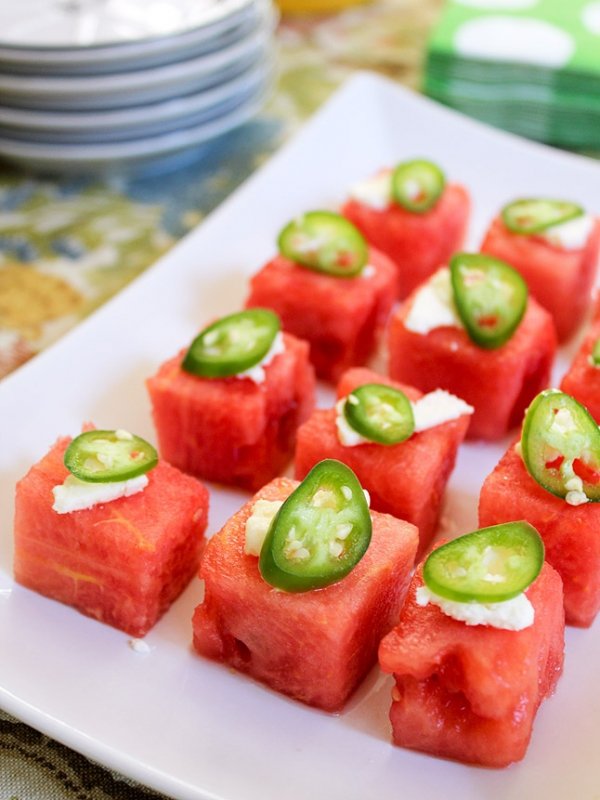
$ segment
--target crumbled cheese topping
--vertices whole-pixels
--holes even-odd
[[[96,483],[83,481],[70,474],[65,479],[62,485],[55,486],[52,491],[54,496],[53,510],[60,514],[64,514],[91,508],[99,504],[110,502],[119,498],[133,495],[143,490],[148,484],[149,480],[147,475],[143,474],[128,480],[113,482],[100,482]]]
[[[528,627],[533,624],[535,614],[533,606],[524,592],[509,600],[495,603],[464,602],[452,601],[435,594],[426,586],[422,586],[417,589],[416,596],[416,601],[419,606],[424,607],[430,603],[437,606],[446,615],[470,626],[479,625],[485,625],[501,629],[518,631]]]
[[[260,556],[261,549],[270,526],[273,519],[283,504],[283,501],[278,500],[274,501],[259,499],[254,503],[251,515],[247,518],[245,528],[245,543],[244,552],[248,555]]]
[[[415,433],[425,430],[458,418],[464,414],[474,414],[474,408],[461,399],[444,390],[439,389],[424,395],[418,400],[411,403],[415,424]],[[336,403],[336,415],[335,422],[340,443],[347,447],[353,447],[361,444],[373,442],[360,434],[348,423],[344,413],[344,406],[351,396],[347,396]]]
[[[416,293],[409,311],[404,321],[405,328],[419,334],[425,335],[435,329],[442,327],[448,327],[464,328],[454,302],[450,276],[450,271],[446,266],[436,272]]]
[[[134,652],[145,655],[149,654],[153,648],[143,640],[137,638],[133,638],[128,641],[129,646]]]
[[[392,173],[388,170],[384,170],[369,178],[358,183],[352,187],[349,194],[351,198],[375,210],[384,211],[391,202],[392,198],[391,177]]]
[[[250,368],[237,374],[236,377],[241,378],[247,378],[257,384],[263,383],[266,378],[265,368],[273,361],[276,356],[283,353],[285,349],[283,334],[279,331],[274,338],[273,342],[270,349],[262,359]]]
[[[566,250],[578,250],[585,247],[594,226],[595,219],[586,213],[565,222],[550,227],[536,234],[554,246]]]

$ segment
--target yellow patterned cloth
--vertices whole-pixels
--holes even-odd
[[[167,175],[101,183],[91,180],[43,180],[0,167],[0,378],[45,347],[157,260],[172,244],[193,227],[266,160],[341,83],[357,69],[374,69],[413,87],[419,86],[427,35],[441,8],[442,0],[383,0],[328,17],[296,17],[282,22],[277,33],[280,60],[278,86],[261,117],[215,142],[204,161]],[[0,800],[149,800],[160,796],[94,764],[0,711]]]

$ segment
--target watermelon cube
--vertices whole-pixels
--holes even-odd
[[[379,640],[396,622],[408,582],[417,546],[417,533],[413,525],[372,511],[373,533],[368,550],[356,567],[341,581],[321,589],[299,593],[290,593],[272,588],[260,576],[257,557],[245,554],[245,524],[257,499],[284,501],[298,484],[290,479],[280,478],[271,482],[226,523],[224,528],[209,541],[201,563],[200,577],[205,580],[205,596],[193,617],[194,647],[203,656],[225,663],[279,691],[305,703],[330,711],[341,708],[375,662]]]
[[[308,417],[314,406],[315,377],[308,356],[308,345],[292,336],[284,334],[285,349],[265,367],[265,381],[257,384],[248,378],[202,378],[181,369],[183,352],[162,365],[156,374],[147,381],[160,451],[163,458],[183,471],[205,479],[255,490],[279,473],[292,457],[297,426]]]
[[[393,379],[414,386],[426,392],[442,388],[463,399],[475,408],[467,434],[467,438],[493,440],[499,439],[521,422],[525,408],[537,393],[548,386],[551,368],[556,349],[556,336],[551,317],[533,298],[529,298],[526,313],[514,334],[503,346],[492,350],[483,349],[474,343],[463,328],[447,325],[435,328],[424,334],[413,331],[404,325],[416,296],[416,291],[402,305],[391,319],[389,331],[389,373]]]
[[[558,247],[538,236],[512,233],[498,216],[492,223],[484,239],[481,250],[509,263],[522,274],[535,298],[552,314],[560,342],[569,338],[580,325],[591,302],[591,291],[596,274],[600,247],[600,221],[596,221],[585,246],[577,250],[569,250]]]
[[[595,344],[600,337],[600,318],[596,317],[589,330],[568,371],[563,378],[560,387],[564,392],[572,396],[586,407],[599,425],[600,423],[600,366],[596,366],[591,360],[591,355]]]
[[[420,572],[414,576],[397,627],[382,640],[379,651],[381,669],[395,676],[390,715],[394,744],[439,756],[489,767],[503,767],[524,757],[529,742],[536,712],[541,702],[552,693],[562,670],[564,643],[564,620],[560,577],[545,563],[539,576],[526,592],[535,612],[534,624],[519,631],[505,630],[485,625],[470,626],[446,615],[435,605],[419,606],[416,601],[416,589],[424,584]]]
[[[183,590],[197,572],[208,515],[208,492],[200,482],[161,462],[148,473],[149,483],[143,491],[82,510],[59,514],[52,508],[54,500],[52,489],[63,482],[69,473],[63,463],[63,456],[71,439],[62,437],[17,485],[14,534],[15,542],[14,569],[16,580],[23,585],[136,637],[145,635]]]
[[[265,307],[273,309],[281,318],[284,329],[310,343],[310,357],[318,376],[326,380],[335,381],[346,368],[365,363],[376,347],[379,333],[385,324],[395,298],[395,267],[387,257],[371,248],[368,264],[360,275],[354,278],[341,278],[318,272],[300,266],[282,256],[275,257],[252,278],[250,293],[246,303],[247,307]]]
[[[479,505],[479,524],[483,527],[508,521],[525,519],[537,529],[545,544],[546,558],[563,580],[566,623],[586,628],[591,625],[600,607],[600,504],[590,502],[575,507],[544,489],[529,475],[517,447],[513,443],[491,474],[486,478],[481,491]]]
[[[375,208],[355,199],[347,200],[341,212],[358,227],[371,245],[387,255],[396,264],[397,297],[403,299],[447,261],[454,252],[461,249],[467,228],[470,210],[470,200],[467,190],[458,184],[448,184],[435,206],[423,213],[414,213],[391,201],[384,209]]]
[[[466,415],[413,435],[395,446],[367,443],[352,447],[343,446],[337,434],[335,409],[318,409],[298,430],[294,472],[299,480],[304,478],[315,464],[327,457],[347,463],[370,494],[372,508],[412,523],[419,529],[419,553],[426,549],[436,529],[446,484],[453,469],[458,448],[465,436],[470,419]],[[419,390],[393,381],[364,368],[355,368],[344,373],[337,387],[338,398],[344,397],[359,386],[369,383],[381,383],[392,386],[404,392],[412,401],[423,395]]]

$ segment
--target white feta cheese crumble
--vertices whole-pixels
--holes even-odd
[[[425,395],[412,404],[416,433],[458,418],[463,415],[474,413],[474,408],[460,398],[442,389],[438,389]]]
[[[501,629],[519,631],[532,625],[534,620],[534,608],[524,592],[509,600],[496,603],[462,602],[452,601],[435,594],[426,586],[422,586],[417,589],[416,596],[416,601],[419,606],[424,607],[431,603],[439,608],[446,615],[470,626],[485,625]]]
[[[442,389],[424,395],[418,400],[411,403],[415,424],[415,433],[428,429],[460,417],[465,414],[474,414],[474,408],[461,399]],[[344,446],[351,447],[373,442],[360,434],[348,422],[344,413],[344,408],[347,398],[343,398],[336,403],[336,415],[335,422],[340,443]]]
[[[541,232],[537,235],[544,239],[549,243],[564,250],[578,250],[585,247],[594,226],[595,219],[587,213],[564,222],[550,227]]]
[[[443,267],[434,274],[426,284],[422,286],[415,296],[411,307],[404,321],[405,328],[419,334],[425,335],[435,329],[442,327],[451,327],[464,328],[455,306],[450,277],[450,272],[447,267]]]
[[[135,639],[130,639],[128,643],[130,647],[134,652],[145,655],[149,654],[153,648],[143,640],[134,638]]]
[[[131,496],[145,489],[149,482],[147,474],[143,474],[128,480],[113,482],[100,482],[96,483],[81,481],[73,475],[68,475],[63,483],[53,488],[54,501],[52,509],[60,514],[64,514],[91,508],[99,504],[110,502],[119,498]]]
[[[376,273],[376,270],[374,266],[368,263],[363,269],[360,275],[362,278],[369,279],[373,277]]]
[[[263,383],[266,378],[266,373],[264,368],[270,364],[276,356],[284,352],[285,346],[282,332],[278,332],[274,338],[271,347],[262,360],[258,362],[250,368],[246,370],[236,374],[236,378],[247,378],[257,384]]]
[[[371,177],[354,185],[349,192],[350,197],[360,203],[376,210],[382,211],[386,209],[391,202],[392,198],[391,179],[392,172],[387,170],[378,173]]]
[[[245,530],[245,543],[244,552],[248,555],[260,556],[260,552],[271,523],[273,519],[283,504],[281,500],[273,501],[259,499],[254,503],[251,514],[246,521]]]

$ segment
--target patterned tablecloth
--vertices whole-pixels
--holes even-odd
[[[166,175],[129,179],[117,177],[108,181],[73,179],[42,179],[0,167],[0,378],[45,347],[139,274],[202,219],[268,158],[329,95],[356,69],[374,69],[415,88],[419,86],[426,38],[441,9],[442,0],[382,0],[329,17],[287,19],[278,27],[279,71],[278,84],[267,107],[256,120],[220,139],[199,163]],[[159,796],[94,764],[0,711],[0,800],[139,800]]]

